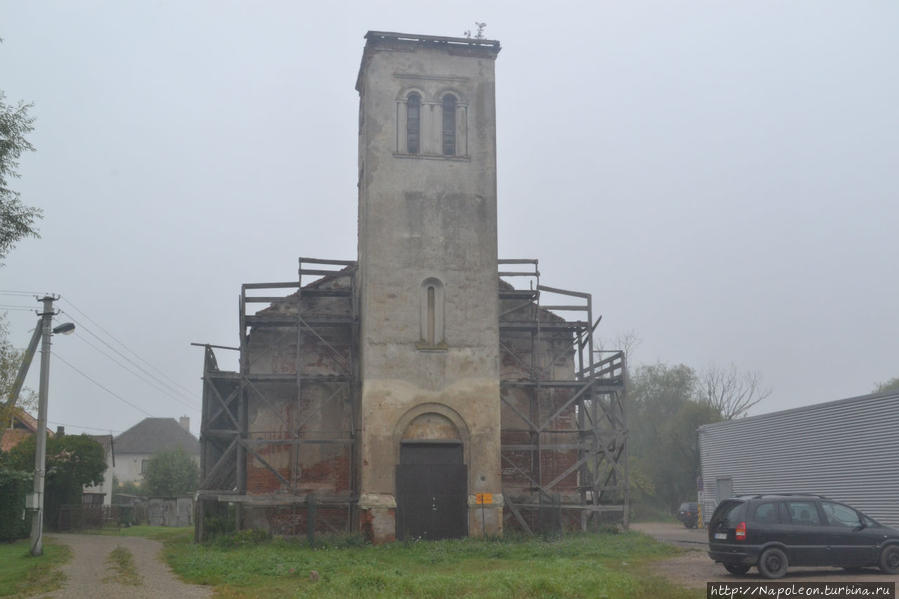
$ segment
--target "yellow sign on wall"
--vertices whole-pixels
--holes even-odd
[[[493,504],[493,495],[490,493],[476,493],[476,504],[480,505],[489,504]]]

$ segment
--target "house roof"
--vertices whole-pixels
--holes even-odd
[[[114,439],[116,455],[131,454],[152,454],[159,451],[165,451],[181,447],[187,453],[191,455],[200,455],[199,442],[190,432],[186,430],[174,418],[146,418]]]
[[[11,428],[0,429],[0,450],[4,451],[8,451],[36,432],[38,428],[38,420],[21,408],[16,408]],[[48,427],[47,432],[48,437],[52,437],[53,433]]]
[[[32,416],[27,412],[18,408],[15,417],[17,422],[15,428],[23,428],[33,433],[38,430],[38,420]]]
[[[9,451],[27,438],[33,435],[33,432],[22,429],[7,429],[0,434],[0,450],[5,451]]]

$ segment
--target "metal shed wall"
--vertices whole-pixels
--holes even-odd
[[[893,393],[862,396],[736,420],[705,425],[698,429],[701,461],[702,491],[698,494],[705,520],[709,518],[716,504],[717,479],[731,477],[734,495],[770,492],[804,492],[821,494],[838,501],[848,503],[886,525],[899,527],[899,393]]]

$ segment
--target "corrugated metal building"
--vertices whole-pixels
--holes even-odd
[[[838,501],[848,503],[886,525],[899,527],[899,393],[892,392],[850,398],[736,420],[704,425],[698,429],[701,464],[701,488],[698,496],[706,520],[720,500],[735,495],[771,492],[804,492],[821,494]]]

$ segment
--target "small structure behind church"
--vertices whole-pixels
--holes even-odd
[[[495,63],[501,45],[492,40],[369,32],[356,84],[359,97],[358,260],[300,258],[297,280],[243,284],[239,298],[239,372],[220,371],[213,346],[206,346],[201,435],[201,482],[198,497],[197,538],[205,538],[205,517],[225,515],[232,504],[238,528],[261,528],[277,534],[302,534],[308,530],[362,532],[374,541],[495,535],[509,528],[533,532],[596,526],[602,518],[627,523],[628,498],[624,409],[624,353],[596,351],[592,336],[598,322],[590,294],[545,286],[536,259],[497,259]]]

